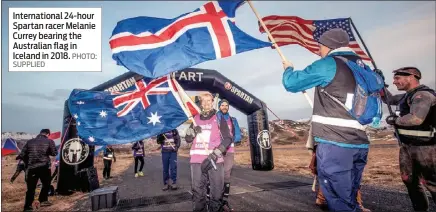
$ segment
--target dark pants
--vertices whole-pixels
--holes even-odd
[[[227,202],[229,196],[230,190],[230,181],[231,173],[234,162],[234,153],[226,153],[226,155],[224,157],[224,185],[223,196],[222,198],[225,204],[229,204]],[[208,182],[207,193],[207,198],[210,199],[210,185]]]
[[[234,162],[234,153],[227,153],[224,157],[224,183],[225,181],[224,187],[223,200],[226,201],[227,201],[230,191],[230,181],[231,173]]]
[[[321,189],[327,201],[330,211],[360,211],[359,206],[356,199],[365,165],[367,164],[368,149],[345,148],[330,144],[319,143],[316,152],[317,162],[317,171]]]
[[[56,166],[55,169],[54,173],[51,175],[51,183],[56,176],[57,178],[58,170],[58,166]]]
[[[110,177],[110,173],[111,169],[112,160],[107,160],[103,159],[104,163],[103,176],[104,178],[108,178]]]
[[[51,171],[49,167],[47,166],[42,166],[44,167],[40,167],[27,170],[27,181],[26,179],[27,189],[25,203],[24,207],[25,209],[32,208],[32,204],[34,200],[35,191],[37,184],[38,180],[40,180],[42,184],[42,187],[39,196],[39,202],[43,202],[48,201],[48,195],[50,184],[50,177]]]
[[[135,165],[134,170],[136,175],[138,168],[138,162],[140,162],[139,172],[141,172],[143,168],[144,164],[144,157],[142,156],[135,156]]]
[[[191,183],[192,187],[193,199],[193,212],[202,211],[206,211],[215,212],[219,211],[222,207],[221,197],[223,193],[224,179],[224,165],[225,164],[221,163],[216,164],[217,170],[212,169],[207,173],[202,173],[201,168],[201,164],[191,164]],[[208,180],[210,184],[210,197],[209,206],[207,209],[206,191]]]
[[[433,200],[436,205],[436,145],[424,146],[415,146],[404,144],[400,147],[399,158],[400,170],[402,179],[407,188],[409,196],[412,202],[413,207],[415,211],[427,211],[429,207],[429,202],[426,194],[423,185],[430,191]]]
[[[164,185],[167,185],[170,177],[170,172],[171,174],[171,179],[173,184],[176,184],[177,178],[177,152],[162,152],[163,173],[163,181]]]

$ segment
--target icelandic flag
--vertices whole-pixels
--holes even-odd
[[[1,155],[4,156],[14,153],[18,153],[20,151],[15,140],[11,138],[7,138],[3,144],[2,147],[1,151]]]
[[[78,134],[85,143],[98,146],[122,144],[129,143],[151,137],[171,130],[176,128],[182,124],[191,116],[184,106],[175,88],[174,82],[169,75],[157,79],[145,78],[139,80],[125,92],[92,91],[86,90],[73,90],[68,100],[69,110],[76,122]]]
[[[132,71],[149,78],[155,78],[196,65],[205,61],[214,60],[231,56],[244,52],[252,50],[271,46],[271,43],[262,41],[252,37],[241,30],[234,24],[234,19],[237,8],[245,2],[241,0],[226,1],[212,1],[205,4],[192,12],[186,13],[175,18],[169,19],[142,16],[126,19],[118,22],[112,33],[109,43],[113,53],[112,57],[118,64],[123,66]]]

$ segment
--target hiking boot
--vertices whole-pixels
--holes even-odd
[[[53,205],[52,203],[48,201],[43,201],[45,202],[41,202],[40,205],[41,207],[45,207]]]
[[[366,208],[362,205],[359,205],[359,206],[362,211],[363,212],[371,212],[371,210]]]
[[[135,178],[139,177],[139,174],[137,173],[135,173]]]
[[[172,184],[171,186],[171,190],[177,190],[178,189],[177,184]]]
[[[33,208],[31,207],[29,208],[23,208],[25,209],[22,211],[27,212],[33,211]]]
[[[144,176],[144,174],[141,170],[139,173],[139,176]]]
[[[317,198],[315,203],[321,210],[326,211],[328,210],[328,206],[326,201],[320,198]]]
[[[223,201],[223,211],[226,212],[234,211],[230,206],[228,202],[229,201]]]
[[[168,190],[170,186],[169,185],[165,185],[162,189],[164,191]]]

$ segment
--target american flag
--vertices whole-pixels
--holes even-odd
[[[319,51],[318,40],[323,33],[333,28],[341,28],[348,33],[350,40],[349,47],[359,56],[364,60],[370,61],[371,60],[360,47],[352,31],[350,20],[349,18],[344,18],[320,20],[306,20],[296,16],[267,16],[262,19],[276,42],[278,46],[282,46],[292,44],[297,44],[318,55]],[[259,26],[260,33],[265,33],[263,26]]]

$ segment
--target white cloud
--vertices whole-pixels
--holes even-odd
[[[387,26],[381,27],[372,31],[368,32],[365,41],[369,47],[371,53],[379,68],[383,70],[388,84],[392,84],[392,71],[401,67],[408,66],[417,66],[421,71],[423,76],[422,83],[424,84],[434,82],[435,76],[435,56],[436,46],[435,39],[436,35],[435,30],[435,22],[434,5],[433,7],[433,13],[427,14],[416,14],[422,12],[425,8],[420,7],[414,9],[411,13],[416,15],[414,20],[410,20],[405,22],[401,22]]]

